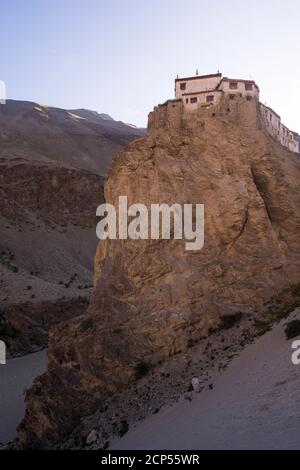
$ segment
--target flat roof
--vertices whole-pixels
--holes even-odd
[[[223,77],[222,80],[222,82],[237,82],[253,84],[257,89],[259,92],[259,88],[258,86],[254,80],[237,79],[233,78]]]
[[[236,79],[234,78],[222,77],[222,73],[217,73],[215,74],[202,75],[200,76],[198,75],[190,77],[178,78],[175,79],[175,83],[180,82],[190,81],[193,80],[198,80],[210,78],[215,78],[217,77],[222,79],[221,82],[224,81],[240,82],[245,83],[249,83],[253,84],[259,91],[259,88],[254,80]]]
[[[239,82],[255,84],[255,81],[253,80],[238,79],[234,78],[223,77],[223,80],[221,81],[226,81]]]
[[[176,78],[175,81],[175,82],[184,81],[195,80],[200,79],[211,78],[218,77],[222,77],[222,73],[218,73],[216,74],[212,74],[199,76],[199,75],[191,77],[180,78]]]

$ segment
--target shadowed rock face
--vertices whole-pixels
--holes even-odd
[[[0,222],[0,304],[9,305],[27,302],[54,301],[65,296],[74,298],[83,293],[78,287],[92,284],[93,259],[97,243],[95,231],[97,206],[103,202],[103,179],[99,176],[84,170],[67,168],[62,165],[49,164],[25,161],[17,162],[2,158],[0,164]],[[88,295],[88,289],[85,289],[84,295]]]
[[[220,324],[220,317],[239,311],[264,315],[264,304],[281,291],[299,280],[300,270],[300,158],[282,147],[265,133],[255,102],[245,102],[241,99],[232,104],[225,100],[217,107],[191,115],[185,114],[180,101],[169,102],[150,113],[147,137],[131,144],[119,154],[110,171],[105,186],[105,200],[117,205],[119,195],[127,195],[129,204],[140,202],[148,206],[152,203],[205,203],[205,245],[201,251],[187,252],[184,241],[108,241],[99,243],[95,261],[95,290],[87,313],[52,331],[50,339],[48,372],[37,381],[26,397],[26,416],[19,429],[19,436],[24,446],[46,448],[61,441],[83,415],[92,413],[107,396],[134,380],[136,366],[142,362],[152,365],[186,348],[189,342],[199,340]]]
[[[0,106],[0,308],[21,305],[24,319],[31,320],[31,304],[47,303],[48,314],[56,317],[55,303],[59,299],[75,299],[80,296],[89,297],[93,274],[93,260],[97,244],[95,229],[96,225],[96,209],[103,201],[103,177],[116,153],[135,138],[144,135],[144,131],[115,121],[108,116],[82,109],[70,111],[30,102],[7,100],[6,104]],[[8,353],[17,352],[11,341]],[[9,315],[9,321],[13,320],[13,315]],[[28,330],[25,324],[24,332]]]

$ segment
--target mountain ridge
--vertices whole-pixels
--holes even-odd
[[[103,176],[105,175],[113,158],[123,147],[136,138],[142,137],[145,133],[144,129],[133,128],[121,122],[114,120],[107,115],[84,109],[70,110],[43,105],[29,101],[7,100],[5,105],[0,105],[0,137],[1,155],[11,159],[16,158],[34,160],[47,162],[51,161],[90,171]]]

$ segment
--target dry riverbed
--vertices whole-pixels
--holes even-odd
[[[6,365],[0,365],[0,442],[4,444],[15,438],[17,434],[16,429],[18,425],[24,417],[25,411],[24,399],[26,389],[30,388],[35,378],[45,372],[47,365],[46,351],[41,351],[36,353],[13,359],[7,361]]]

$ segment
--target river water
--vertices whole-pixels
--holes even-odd
[[[24,356],[20,358],[12,359],[7,361],[6,365],[0,365],[0,442],[6,443],[15,438],[17,434],[16,429],[23,418],[25,413],[25,407],[24,400],[25,396],[24,391],[31,387],[34,379],[45,372],[47,367],[47,360],[46,351],[41,351],[36,353]]]

